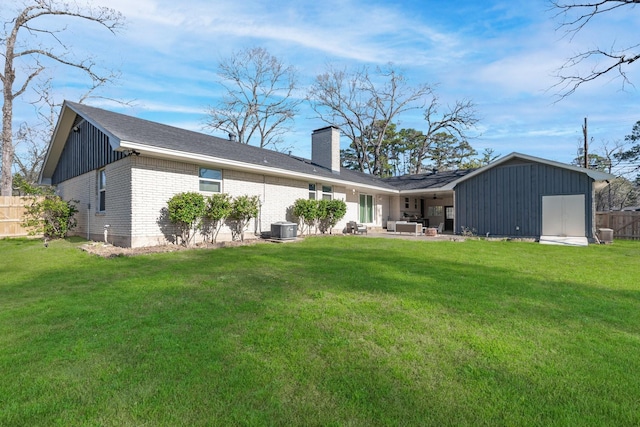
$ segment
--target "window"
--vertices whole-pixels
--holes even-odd
[[[427,215],[431,217],[438,216],[442,216],[443,214],[443,206],[429,206]]]
[[[373,223],[373,195],[360,194],[359,200],[360,216],[360,223]]]
[[[409,198],[407,197],[405,197],[405,209],[409,209],[410,204],[409,206],[410,201],[409,203]]]
[[[104,212],[106,209],[106,174],[105,169],[98,170],[98,212]]]
[[[218,193],[221,192],[222,178],[222,173],[220,170],[204,168],[199,168],[199,190],[206,192],[214,192]]]
[[[309,184],[309,200],[315,200],[316,198],[316,185],[314,184]]]
[[[322,199],[325,200],[332,200],[333,196],[332,186],[324,186],[323,184],[322,189]]]

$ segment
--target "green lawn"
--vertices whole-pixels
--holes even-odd
[[[76,242],[56,241],[45,249],[40,241],[0,240],[0,426],[70,425],[283,425],[541,425],[640,425],[640,242],[616,241],[613,245],[578,248],[510,242],[421,242],[341,236],[308,239],[296,244],[274,244],[104,259],[78,251]]]

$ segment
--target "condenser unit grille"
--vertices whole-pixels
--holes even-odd
[[[271,238],[278,240],[291,240],[296,238],[297,232],[297,224],[290,222],[286,222],[278,222],[271,224]]]

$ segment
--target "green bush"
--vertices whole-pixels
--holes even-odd
[[[31,202],[26,207],[26,212],[23,226],[30,229],[29,234],[33,235],[42,233],[45,238],[62,238],[66,237],[67,233],[78,224],[74,216],[78,211],[76,207],[77,201],[65,201],[59,196],[52,194],[48,194],[40,197],[28,197]]]
[[[294,203],[293,209],[293,213],[296,218],[297,216],[300,226],[301,235],[305,235],[305,224],[307,227],[308,233],[311,234],[311,227],[316,225],[318,214],[318,204],[316,200],[301,199],[297,199]]]
[[[305,224],[310,235],[312,226],[318,228],[323,234],[332,229],[346,214],[347,206],[345,202],[341,200],[319,200],[297,199],[294,204],[293,209],[293,213],[298,219],[301,230],[301,234],[304,235]]]
[[[220,229],[225,220],[232,214],[232,200],[229,194],[223,193],[219,193],[213,195],[206,200],[206,204],[204,217],[210,230],[211,238],[212,242],[215,242]]]
[[[195,192],[184,192],[174,195],[168,202],[169,221],[178,226],[180,232],[180,236],[184,245],[189,246],[192,240],[195,235],[195,231],[200,227],[201,220],[205,213],[205,200],[202,194]]]
[[[239,196],[232,201],[231,206],[231,211],[229,218],[235,222],[235,226],[232,231],[234,239],[239,236],[242,242],[244,239],[244,232],[250,220],[257,217],[260,206],[260,200],[258,196],[254,196],[242,195],[244,196]]]
[[[332,200],[318,200],[317,215],[320,231],[324,234],[328,230],[330,234],[332,229],[346,214],[347,206],[345,202],[341,200]]]

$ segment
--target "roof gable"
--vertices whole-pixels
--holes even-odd
[[[396,189],[379,178],[363,173],[343,168],[336,174],[329,169],[313,163],[310,160],[217,137],[158,123],[73,102],[65,101],[53,136],[41,175],[41,182],[50,182],[63,149],[68,135],[72,130],[74,122],[78,117],[82,117],[109,137],[110,144],[114,150],[125,151],[132,150],[145,155],[204,164],[212,164],[222,167],[250,170],[260,173],[291,176],[301,179],[369,188],[394,193]]]
[[[479,169],[449,171],[427,174],[408,175],[383,179],[341,167],[339,175],[307,159],[195,132],[65,100],[51,141],[40,177],[41,182],[50,183],[70,132],[79,121],[86,120],[106,135],[113,151],[133,151],[156,157],[240,169],[315,182],[324,182],[391,193],[408,192],[424,190],[452,190],[459,183],[494,167],[516,161],[527,161],[541,163],[586,174],[596,181],[611,180],[614,176],[603,172],[581,168],[519,153],[513,153]]]
[[[450,183],[448,186],[452,189],[459,183],[483,173],[488,170],[498,166],[516,163],[529,162],[539,163],[563,169],[585,174],[595,181],[607,181],[615,178],[615,176],[605,172],[589,169],[579,167],[546,159],[515,152],[512,153],[470,173]]]

